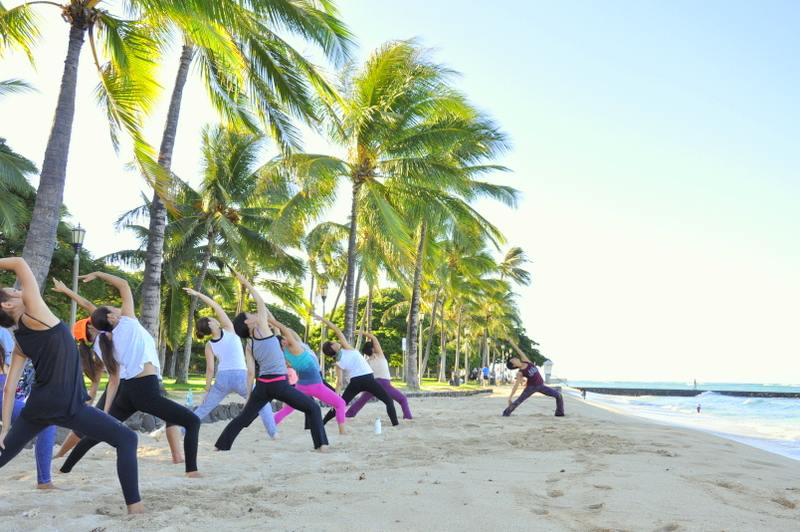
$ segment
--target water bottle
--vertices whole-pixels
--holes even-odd
[[[185,402],[186,406],[191,408],[193,405],[193,393],[191,388],[189,388],[188,392],[187,390],[186,398]]]
[[[374,433],[377,434],[381,434],[382,430],[380,417],[375,420],[374,429]]]

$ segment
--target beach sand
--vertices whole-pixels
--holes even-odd
[[[58,492],[35,491],[35,469],[32,450],[26,450],[0,472],[0,530],[148,530],[152,531],[215,530],[485,530],[668,531],[691,530],[759,531],[800,530],[800,462],[695,431],[668,427],[598,409],[567,397],[565,418],[553,418],[554,400],[536,395],[523,404],[511,418],[500,417],[509,389],[501,388],[492,396],[411,399],[411,406],[417,419],[392,429],[381,404],[371,403],[349,424],[350,435],[339,436],[334,423],[329,424],[330,452],[314,453],[300,414],[291,415],[281,426],[280,438],[269,442],[258,419],[242,433],[229,453],[210,451],[225,422],[202,425],[199,465],[206,478],[185,479],[182,466],[172,465],[166,441],[140,435],[139,463],[141,492],[149,513],[144,516],[126,516],[115,472],[113,449],[98,445],[69,475],[54,474]],[[384,430],[379,436],[373,433],[374,419],[382,414]]]

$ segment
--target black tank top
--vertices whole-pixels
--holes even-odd
[[[30,394],[21,414],[31,421],[51,421],[70,417],[76,414],[89,398],[85,388],[77,346],[67,326],[62,322],[46,330],[33,330],[26,327],[21,318],[14,336],[23,354],[30,359],[35,370],[35,378]]]

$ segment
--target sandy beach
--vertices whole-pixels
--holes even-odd
[[[194,480],[185,479],[182,466],[171,465],[166,441],[140,435],[139,463],[141,492],[149,514],[126,517],[114,469],[114,453],[109,447],[97,447],[68,475],[55,474],[58,492],[36,492],[33,451],[27,450],[0,472],[0,517],[2,530],[158,530],[162,531],[258,529],[293,530],[620,530],[643,531],[713,530],[717,531],[796,530],[800,527],[800,462],[698,432],[663,426],[602,410],[567,397],[565,418],[553,418],[554,400],[536,395],[517,410],[512,418],[500,417],[509,390],[500,387],[493,396],[412,399],[411,405],[417,419],[393,429],[385,419],[382,435],[373,434],[374,418],[386,412],[373,402],[350,425],[350,435],[338,436],[334,424],[329,425],[330,452],[314,453],[300,414],[288,417],[277,440],[268,441],[258,420],[242,433],[231,452],[215,453],[210,450],[224,423],[204,424],[201,431],[200,467],[206,478]]]

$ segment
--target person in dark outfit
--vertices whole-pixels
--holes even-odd
[[[511,391],[508,402],[508,407],[503,411],[502,415],[507,418],[514,410],[533,394],[538,392],[556,399],[556,405],[555,416],[559,417],[564,416],[563,398],[560,391],[546,386],[539,370],[527,357],[515,343],[509,342],[519,355],[508,358],[507,365],[508,369],[518,369],[517,377]],[[524,390],[516,400],[513,400],[514,394],[523,380],[527,381]]]
[[[77,431],[106,442],[115,448],[117,453],[117,473],[129,513],[144,513],[138,488],[137,437],[134,432],[103,412],[86,404],[88,397],[84,384],[79,353],[69,328],[54,315],[42,298],[38,283],[27,263],[21,257],[0,258],[0,269],[13,271],[22,289],[0,288],[0,327],[18,326],[15,337],[17,343],[7,377],[10,382],[18,382],[27,358],[31,361],[35,370],[35,379],[27,402],[13,426],[11,420],[15,391],[14,386],[6,386],[3,391],[2,428],[0,435],[0,467],[4,466],[20,452],[28,442],[49,425],[58,425]]]

